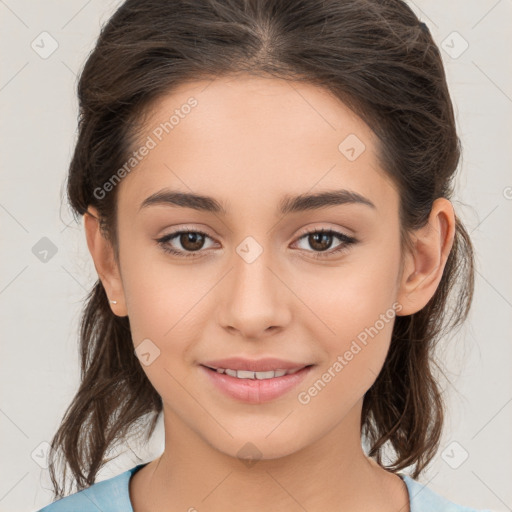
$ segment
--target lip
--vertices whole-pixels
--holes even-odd
[[[295,362],[274,358],[264,358],[256,360],[252,360],[240,357],[232,357],[228,358],[208,361],[201,363],[203,366],[207,366],[211,368],[220,368],[237,370],[260,371],[274,371],[279,369],[284,370],[290,370],[304,367],[309,365],[306,363]]]
[[[241,379],[220,373],[204,365],[199,365],[200,369],[215,387],[226,395],[239,401],[252,404],[262,404],[276,399],[286,394],[303,381],[314,365],[305,366],[295,373],[263,380],[255,379]],[[302,366],[295,363],[292,368],[274,368],[277,369],[292,369]],[[230,368],[230,366],[219,365],[218,368]],[[250,370],[252,368],[235,368],[231,367],[231,369],[245,369]],[[252,370],[253,371],[266,371],[264,370]]]

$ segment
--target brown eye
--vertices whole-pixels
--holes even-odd
[[[308,236],[308,242],[313,249],[320,251],[324,251],[330,248],[332,244],[333,238],[332,234],[321,232],[310,234]]]
[[[211,237],[204,232],[192,230],[182,230],[166,235],[161,238],[156,240],[165,252],[182,257],[195,257],[206,251],[201,251],[204,247],[206,239],[211,239]]]
[[[196,232],[184,232],[179,234],[179,241],[184,249],[188,251],[196,251],[202,248],[204,244],[204,238],[203,234]]]
[[[356,239],[345,234],[334,230],[324,229],[314,229],[307,232],[299,238],[299,241],[305,240],[308,246],[312,248],[312,251],[306,248],[305,251],[311,253],[314,258],[324,258],[347,251],[351,245],[357,243]],[[332,247],[333,241],[336,237],[339,241],[339,245],[332,250],[328,250]]]

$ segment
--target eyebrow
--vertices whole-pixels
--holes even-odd
[[[279,212],[284,215],[291,213],[314,210],[346,204],[362,204],[370,207],[376,209],[375,205],[367,198],[356,192],[343,189],[309,194],[303,194],[295,196],[286,196],[280,201],[279,208]],[[139,211],[152,205],[165,205],[189,208],[201,211],[227,215],[227,211],[223,205],[213,197],[189,193],[173,191],[169,189],[163,189],[147,197],[141,204]]]

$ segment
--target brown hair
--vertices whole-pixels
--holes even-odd
[[[102,30],[96,45],[85,64],[78,83],[80,113],[78,138],[70,166],[67,192],[75,215],[83,215],[91,204],[98,210],[104,235],[112,244],[118,259],[116,224],[116,187],[101,200],[95,193],[127,159],[133,149],[145,114],[154,102],[185,82],[240,73],[302,81],[326,88],[358,114],[378,136],[381,165],[396,184],[400,193],[400,222],[405,244],[407,233],[426,224],[434,199],[452,196],[454,175],[459,161],[460,146],[441,56],[428,30],[402,0],[128,0],[120,6]],[[434,347],[442,335],[466,319],[473,295],[474,264],[471,240],[460,220],[456,217],[456,235],[438,289],[426,306],[415,314],[396,317],[389,351],[383,369],[364,397],[361,432],[369,443],[369,456],[392,472],[414,465],[413,478],[417,477],[437,452],[443,425],[443,401],[435,376]],[[50,453],[50,473],[57,499],[66,494],[55,479],[54,457],[60,448],[79,489],[92,485],[109,449],[137,428],[150,439],[163,403],[147,378],[134,352],[128,317],[115,316],[99,279],[87,298],[80,329],[81,384],[52,441]],[[394,458],[388,466],[382,464],[384,448],[393,448]],[[450,296],[456,302],[448,308]]]

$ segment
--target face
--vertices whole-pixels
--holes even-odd
[[[239,77],[196,82],[181,86],[155,105],[138,142],[138,164],[118,184],[119,269],[122,285],[121,293],[144,372],[163,399],[165,423],[184,429],[221,452],[235,456],[248,441],[260,451],[263,459],[288,455],[321,440],[328,432],[350,426],[358,434],[362,397],[375,380],[385,360],[390,343],[400,279],[400,238],[397,189],[378,165],[376,137],[367,125],[327,91],[314,86],[271,79]],[[205,364],[232,357],[253,361],[276,357],[301,370],[294,376],[247,380],[208,370]],[[211,199],[187,199],[174,193],[196,195]]]

